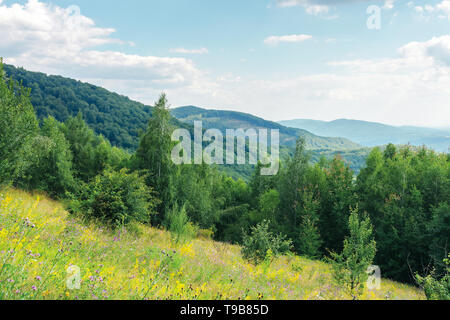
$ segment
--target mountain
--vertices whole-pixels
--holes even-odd
[[[383,145],[390,143],[397,144],[409,144],[417,146],[425,145],[440,152],[448,152],[450,145],[450,129],[438,129],[408,126],[394,126],[373,122],[354,120],[341,119],[329,122],[323,121],[304,119],[294,119],[296,120],[279,121],[280,124],[291,127],[304,129],[318,135],[323,135],[333,137],[343,137],[351,140],[368,147]]]
[[[197,120],[201,120],[204,129],[215,128],[223,132],[227,129],[244,129],[255,128],[278,129],[280,133],[280,154],[282,158],[287,155],[292,155],[295,149],[295,144],[298,137],[301,136],[305,139],[306,148],[309,152],[313,162],[319,161],[322,156],[329,159],[339,155],[356,174],[365,164],[365,160],[370,151],[370,148],[366,148],[345,138],[333,137],[325,137],[316,135],[304,129],[292,128],[245,113],[232,111],[216,110],[212,110],[201,108],[194,106],[183,106],[171,110],[171,114],[180,121],[192,125]],[[237,173],[239,173],[238,177],[249,178],[253,170],[253,166],[246,165],[244,166],[233,166],[230,168],[224,165],[224,170],[232,169],[228,173],[235,178]]]
[[[7,76],[22,83],[22,85],[31,89],[30,98],[39,120],[51,115],[59,121],[64,121],[71,116],[76,116],[80,111],[86,122],[96,133],[104,136],[110,141],[112,145],[132,151],[136,149],[139,141],[139,132],[145,129],[154,108],[132,100],[127,97],[107,90],[98,86],[59,76],[49,75],[38,72],[32,72],[9,65],[4,65],[4,70]],[[330,158],[338,154],[347,161],[352,169],[358,172],[364,162],[369,149],[361,149],[362,146],[347,139],[335,137],[331,138],[318,136],[302,129],[291,128],[244,113],[228,111],[208,110],[191,106],[171,109],[173,117],[170,122],[175,126],[192,130],[193,120],[203,120],[203,125],[205,129],[214,127],[221,130],[243,128],[263,128],[280,130],[280,154],[284,156],[293,152],[296,140],[300,135],[305,138],[307,149],[311,150],[312,160],[316,161],[322,156]],[[222,170],[235,178],[247,179],[253,174],[253,165],[236,166],[220,166]]]
[[[265,120],[261,118],[245,113],[232,111],[214,110],[205,109],[193,106],[186,106],[176,108],[171,110],[171,114],[180,121],[193,125],[195,120],[201,120],[205,129],[215,128],[225,132],[226,129],[247,129],[251,128],[258,129],[262,128],[271,129],[278,129],[280,133],[280,144],[289,147],[295,147],[296,140],[300,136],[305,137],[306,148],[310,150],[320,150],[324,151],[341,150],[351,150],[363,148],[362,146],[347,139],[335,137],[331,138],[318,136],[306,130],[287,127],[275,122]]]

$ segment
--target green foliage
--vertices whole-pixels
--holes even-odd
[[[146,223],[150,222],[151,215],[155,213],[154,209],[159,202],[155,197],[151,189],[145,185],[144,178],[135,173],[128,173],[126,169],[115,171],[107,169],[86,186],[81,195],[81,203],[75,202],[73,208],[78,208],[88,217],[110,224],[114,227],[123,225],[133,221]]]
[[[284,236],[280,235],[275,235],[268,230],[269,226],[269,221],[264,221],[256,226],[251,228],[251,232],[249,235],[244,232],[242,252],[244,258],[256,264],[258,264],[265,260],[268,254],[276,256],[286,253],[291,250],[292,244],[290,240],[285,240]]]
[[[162,202],[157,210],[163,214],[168,211],[169,207],[173,202],[173,175],[175,168],[170,156],[173,145],[171,140],[172,128],[169,122],[170,118],[170,114],[168,110],[167,100],[165,94],[162,94],[155,106],[152,118],[149,121],[147,130],[140,140],[139,146],[135,154],[133,161],[133,166],[139,170],[145,170],[148,174],[146,180],[147,185],[154,188]],[[164,215],[159,218],[163,219]],[[161,222],[161,219],[156,222]]]
[[[174,237],[175,242],[179,242],[188,241],[195,237],[197,233],[198,228],[191,223],[187,215],[185,206],[183,206],[180,209],[176,203],[167,213],[165,220],[165,225],[167,229],[171,232]]]
[[[372,263],[376,252],[376,243],[372,237],[372,228],[369,216],[360,220],[357,209],[350,214],[348,226],[350,234],[344,241],[343,250],[340,254],[331,251],[331,259],[329,259],[333,266],[334,278],[339,285],[346,291],[356,299],[363,292],[364,284],[368,277],[367,270]]]
[[[312,193],[305,193],[303,201],[303,205],[301,208],[302,213],[301,214],[303,220],[300,226],[300,239],[298,240],[299,246],[299,252],[304,255],[311,258],[320,258],[320,249],[322,242],[317,226],[319,218],[318,215],[319,202],[313,198]]]
[[[63,130],[66,138],[70,145],[70,149],[73,155],[73,169],[75,177],[85,182],[89,182],[93,178],[104,170],[107,165],[112,165],[114,161],[116,166],[120,166],[120,162],[125,160],[125,156],[117,153],[118,159],[113,159],[113,151],[109,142],[102,137],[95,134],[84,121],[81,112],[75,118],[69,117],[63,126]]]
[[[280,197],[279,193],[276,189],[272,189],[265,192],[260,196],[259,201],[259,212],[261,213],[261,217],[259,222],[263,220],[274,221],[280,204]]]
[[[33,137],[37,134],[38,126],[34,111],[29,99],[30,90],[25,88],[20,84],[18,84],[11,80],[8,81],[4,73],[2,60],[0,60],[0,186],[10,183],[16,178],[21,176],[26,169],[30,164],[30,158],[32,155]]]
[[[5,69],[8,76],[22,82],[24,86],[31,88],[30,98],[39,119],[51,116],[59,121],[63,122],[81,112],[88,124],[96,133],[105,136],[114,146],[118,146],[128,149],[136,149],[138,141],[138,132],[144,128],[152,112],[152,108],[131,100],[125,97],[93,85],[58,76],[48,76],[42,73],[31,72],[21,69],[6,64]]]
[[[439,265],[448,252],[448,219],[450,192],[450,163],[447,155],[433,152],[424,148],[417,150],[407,147],[397,150],[390,146],[383,154],[380,149],[375,148],[368,157],[366,168],[362,170],[357,179],[356,190],[359,200],[360,210],[369,212],[373,224],[378,251],[376,262],[387,277],[401,281],[408,282],[414,281],[412,274],[418,272],[423,275],[431,267],[443,270]]]
[[[441,203],[438,207],[432,209],[432,217],[429,224],[427,226],[427,230],[429,234],[430,242],[429,251],[430,249],[430,256],[434,264],[436,271],[439,273],[445,272],[446,266],[443,262],[448,252],[448,244],[450,236],[450,204],[446,203]],[[448,271],[448,265],[447,268]]]
[[[421,277],[420,275],[416,274],[416,280],[418,284],[422,287],[428,300],[450,300],[450,253],[447,258],[443,260],[446,265],[446,272],[444,276],[440,279],[436,279],[433,273],[425,277]]]
[[[75,186],[75,182],[72,173],[72,154],[68,143],[61,129],[62,124],[51,117],[44,120],[39,134],[33,140],[35,144],[32,149],[33,161],[21,177],[17,179],[16,183],[21,186],[31,190],[36,189],[45,191],[54,197],[64,197],[67,192],[71,192]]]

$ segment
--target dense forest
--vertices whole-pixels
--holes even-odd
[[[3,65],[6,75],[22,83],[24,87],[31,88],[30,99],[39,121],[51,116],[58,121],[62,122],[81,113],[85,122],[95,133],[104,137],[114,146],[133,152],[138,148],[139,134],[145,131],[148,120],[151,116],[153,108],[94,85],[59,76],[50,76],[43,73],[29,71],[9,65]],[[256,128],[278,129],[280,133],[281,154],[286,155],[292,155],[295,149],[295,144],[298,137],[302,136],[305,140],[306,149],[310,152],[312,161],[317,163],[322,155],[331,160],[337,153],[345,160],[354,171],[358,172],[363,165],[370,150],[359,145],[347,139],[322,137],[313,134],[305,130],[291,128],[244,113],[230,111],[208,110],[192,106],[170,109],[171,113],[170,123],[175,126],[182,127],[192,130],[194,120],[202,120],[205,130],[211,128],[221,129]],[[241,178],[248,182],[254,169],[254,165],[232,166],[221,166],[220,170],[235,178]]]
[[[140,113],[129,113],[129,101],[117,95],[117,101],[102,101],[100,91],[83,88],[88,94],[86,102],[70,106],[71,110],[86,111],[75,116],[56,110],[49,110],[32,104],[52,98],[44,89],[25,83],[20,84],[10,79],[0,70],[0,186],[12,185],[28,190],[41,190],[56,198],[64,200],[71,212],[114,227],[136,221],[176,230],[181,234],[200,229],[212,233],[215,240],[227,242],[254,245],[248,235],[263,232],[285,249],[315,259],[329,259],[348,249],[353,238],[358,238],[356,230],[371,230],[373,225],[373,240],[368,247],[374,256],[373,263],[379,265],[384,277],[414,284],[422,276],[432,274],[438,279],[444,277],[446,270],[444,260],[448,254],[448,242],[450,235],[450,155],[435,152],[424,147],[417,150],[407,147],[398,148],[391,144],[384,149],[374,148],[367,158],[365,166],[357,176],[338,155],[330,160],[323,157],[312,163],[310,153],[305,150],[305,140],[300,137],[291,156],[282,160],[280,172],[275,176],[261,176],[261,163],[255,169],[249,182],[231,178],[215,167],[206,165],[174,165],[169,157],[174,144],[171,140],[173,126],[165,94],[161,95],[152,110],[144,106],[139,106]],[[97,112],[105,113],[122,112],[122,119],[135,125],[135,135],[119,130],[121,123],[97,125],[96,133],[90,127]],[[119,141],[127,149],[137,145],[136,151],[132,153],[114,146]],[[146,130],[138,137],[137,131],[144,121],[148,121]],[[65,91],[63,95],[70,95],[74,87]],[[40,124],[36,114],[44,117]],[[363,220],[359,229],[358,215]]]

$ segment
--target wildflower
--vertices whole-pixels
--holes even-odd
[[[34,292],[35,291],[37,290],[37,287],[33,285],[31,288]]]
[[[37,281],[41,281],[42,278],[40,276],[36,276],[35,278]]]

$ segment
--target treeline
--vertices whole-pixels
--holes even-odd
[[[258,165],[249,183],[232,179],[210,165],[174,165],[170,157],[174,144],[170,139],[173,129],[165,95],[156,103],[146,131],[140,135],[137,150],[132,154],[112,146],[108,140],[95,134],[85,122],[80,114],[61,123],[51,116],[39,123],[29,99],[30,91],[0,73],[0,186],[10,184],[30,190],[42,190],[57,198],[65,199],[72,212],[116,226],[136,221],[176,230],[178,234],[202,232],[213,235],[215,240],[236,243],[254,243],[247,233],[260,230],[269,235],[279,235],[277,248],[287,247],[299,254],[319,259],[344,250],[346,237],[358,238],[357,232],[351,232],[352,223],[358,225],[357,214],[364,217],[364,224],[367,231],[371,222],[376,243],[376,254],[374,263],[380,266],[384,277],[407,282],[414,282],[414,273],[427,274],[434,270],[438,274],[446,272],[442,260],[447,257],[450,232],[450,156],[436,153],[425,148],[415,151],[407,147],[399,149],[390,144],[383,152],[376,148],[369,155],[365,167],[355,179],[352,170],[338,157],[328,161],[324,158],[312,165],[303,140],[298,140],[295,152],[292,156],[282,160],[279,175],[263,177],[260,173],[262,166]]]

